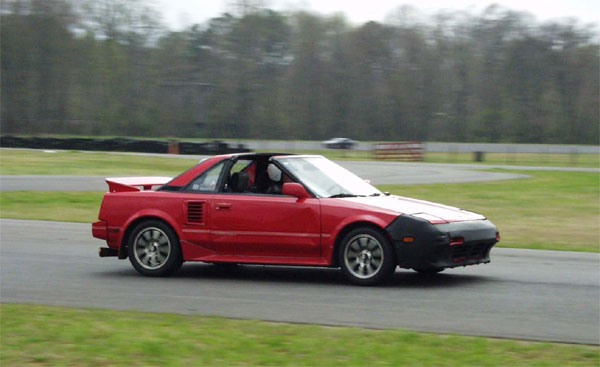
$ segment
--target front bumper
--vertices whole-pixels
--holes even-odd
[[[393,242],[398,265],[403,268],[428,269],[437,268],[437,269],[471,265],[490,262],[490,250],[498,241],[498,231],[494,224],[487,220],[481,220],[445,223],[445,224],[432,224],[425,220],[405,215],[401,215],[386,228]],[[405,241],[412,238],[412,242]]]

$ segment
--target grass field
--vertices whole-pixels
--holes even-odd
[[[575,172],[548,172],[532,171],[527,173],[533,178],[516,180],[460,184],[410,185],[380,186],[381,191],[389,191],[395,194],[443,203],[482,213],[492,220],[499,227],[502,237],[499,246],[524,248],[600,252],[600,178],[597,173]],[[67,192],[0,192],[0,216],[6,218],[71,221],[89,223],[96,220],[103,193]]]
[[[333,366],[598,366],[600,362],[598,346],[589,346],[528,342],[448,335],[441,335],[393,330],[380,331],[353,328],[300,325],[208,317],[114,311],[74,309],[54,307],[1,304],[0,309],[2,317],[0,323],[0,365],[7,366]]]
[[[0,217],[18,219],[74,222],[91,223],[97,219],[100,206],[104,193],[98,192],[25,192],[0,192]]]
[[[534,166],[576,167],[587,167],[600,168],[600,156],[593,154],[536,154],[514,153],[485,153],[485,157],[483,162],[473,162],[473,153],[426,153],[425,162],[436,163],[456,163],[479,164]]]
[[[61,308],[57,307],[0,304],[0,366],[322,366],[600,366],[600,349],[596,346],[585,346],[517,341],[411,332],[396,330],[382,331],[309,325],[299,325],[195,316]],[[379,187],[395,194],[450,204],[485,214],[499,227],[502,235],[500,246],[598,252],[600,239],[600,178],[598,173],[520,172],[532,175],[530,179],[467,184],[399,185]],[[127,175],[176,175],[195,164],[195,160],[142,157],[126,155],[73,152],[50,153],[0,150],[0,174]],[[0,192],[0,216],[6,218],[53,220],[91,223],[96,219],[103,193],[75,192]],[[586,157],[575,165],[598,167],[598,158]],[[535,163],[541,157],[532,157],[532,165],[562,166],[557,162]],[[456,155],[453,164],[471,158]],[[446,164],[447,156],[430,158]],[[560,158],[569,166],[569,155]],[[517,160],[512,164],[527,165]]]
[[[124,154],[113,154],[70,151],[60,151],[52,153],[32,150],[10,150],[2,149],[0,153],[0,174],[9,175],[123,175],[131,176],[140,175],[176,175],[193,166],[198,161],[192,158],[186,159],[135,156]],[[504,154],[486,154],[486,161],[481,164],[537,166],[553,166],[600,167],[600,156],[591,154],[582,155]],[[372,159],[370,152],[328,150],[330,151],[301,151],[297,153],[324,155],[331,159],[363,160]],[[473,163],[470,153],[428,153],[425,158],[426,163]]]
[[[499,246],[539,249],[587,251],[596,252],[600,251],[600,177],[599,173],[573,172],[517,171],[533,176],[527,179],[478,183],[380,186],[381,191],[388,191],[394,194],[427,200],[455,206],[484,214],[498,226],[502,237]]]
[[[96,175],[100,176],[123,175],[129,176],[144,175],[160,176],[165,175],[177,175],[197,164],[197,159],[184,159],[138,156],[123,154],[92,153],[73,151],[60,151],[52,153],[48,153],[41,151],[19,150],[0,150],[0,174],[5,175]]]

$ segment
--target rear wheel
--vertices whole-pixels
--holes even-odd
[[[134,268],[140,273],[146,276],[169,276],[178,270],[182,264],[182,253],[177,236],[171,228],[163,222],[156,220],[149,220],[141,223],[136,226],[131,233],[128,243],[128,256]]]
[[[348,279],[354,283],[361,285],[372,285],[381,283],[389,280],[396,267],[395,256],[387,238],[378,231],[368,227],[359,227],[349,232],[342,241],[339,253],[339,263],[342,270]]]

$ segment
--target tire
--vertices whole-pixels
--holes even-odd
[[[183,262],[182,253],[178,238],[172,229],[162,221],[156,220],[148,220],[140,223],[134,228],[128,240],[128,256],[133,267],[142,275],[154,277],[163,277],[168,276],[176,272],[181,266]]]
[[[367,227],[359,227],[349,232],[342,240],[338,256],[339,263],[342,270],[346,277],[353,283],[360,285],[373,285],[382,283],[388,281],[391,277],[396,267],[396,262],[394,253],[388,239],[385,236],[375,229]]]
[[[443,268],[414,268],[412,269],[421,274],[427,275],[431,275],[439,273],[443,271],[445,269]]]

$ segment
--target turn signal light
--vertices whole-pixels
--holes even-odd
[[[500,235],[498,231],[496,234],[496,241],[499,242],[500,240]]]
[[[403,237],[402,240],[405,243],[413,243],[415,239],[414,237]]]
[[[450,246],[455,246],[464,245],[464,238],[460,237],[458,238],[452,238],[450,242]]]

